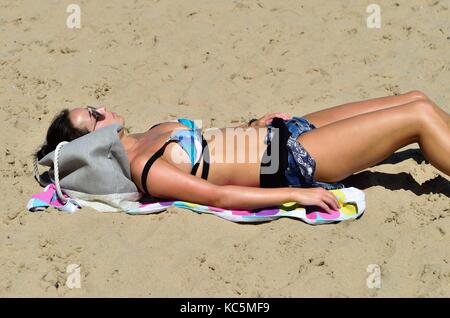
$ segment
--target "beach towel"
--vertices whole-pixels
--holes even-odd
[[[312,225],[316,225],[340,222],[359,218],[365,210],[365,195],[363,191],[353,187],[340,189],[330,190],[337,198],[341,207],[339,211],[335,211],[328,213],[317,207],[311,206],[302,206],[292,201],[277,207],[271,207],[249,211],[250,210],[232,210],[209,206],[183,201],[155,201],[145,197],[135,203],[135,207],[123,210],[124,213],[135,215],[158,213],[164,211],[170,207],[175,207],[184,208],[199,213],[211,214],[233,222],[241,223],[262,222],[271,221],[283,217],[298,219]],[[27,205],[27,209],[32,212],[42,211],[49,207],[55,208],[63,212],[74,213],[83,207],[84,200],[68,200],[66,203],[59,199],[54,183],[46,186],[43,192],[33,195]],[[95,208],[95,202],[89,202],[88,206]],[[61,193],[68,199],[69,197],[65,192]]]

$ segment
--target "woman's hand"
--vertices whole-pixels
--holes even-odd
[[[321,187],[315,188],[292,188],[293,201],[294,201],[302,205],[313,205],[318,206],[324,209],[327,213],[331,213],[334,211],[339,210],[340,205],[337,199],[333,193]]]
[[[271,123],[274,118],[281,118],[285,120],[287,120],[291,119],[291,116],[281,112],[275,112],[271,113],[268,113],[259,119],[251,123],[250,127],[265,127]]]

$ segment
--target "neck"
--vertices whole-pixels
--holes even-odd
[[[119,138],[123,145],[130,161],[131,161],[134,156],[139,140],[135,136],[126,134],[125,129],[122,129],[119,133]]]

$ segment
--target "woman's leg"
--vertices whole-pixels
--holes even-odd
[[[345,119],[358,115],[401,105],[420,100],[427,100],[433,103],[425,94],[419,91],[413,91],[397,96],[389,96],[344,104],[333,107],[308,114],[303,116],[305,118],[319,128],[326,125]],[[450,125],[450,115],[440,108],[437,109],[440,116]],[[439,107],[435,104],[436,107]]]
[[[445,174],[450,175],[450,128],[438,114],[435,107],[430,103],[424,100],[419,100],[407,104],[371,112],[348,118],[307,132],[298,137],[299,141],[316,161],[316,169],[314,176],[316,181],[329,182],[338,182],[355,173],[372,166],[384,160],[397,150],[411,143],[418,142],[426,159],[434,166]]]

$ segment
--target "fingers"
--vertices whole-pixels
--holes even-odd
[[[281,118],[285,120],[288,120],[292,118],[288,115],[284,113],[277,113],[277,115]]]
[[[331,214],[333,213],[333,209],[330,209],[327,204],[326,204],[322,202],[321,202],[317,205],[320,207],[328,213]]]
[[[339,202],[338,201],[338,200],[333,193],[327,190],[327,192],[330,198],[332,205],[335,209],[339,210],[340,206]]]
[[[340,209],[340,205],[337,199],[333,193],[325,189],[321,188],[323,190],[319,190],[323,192],[323,201],[332,209],[337,211]]]
[[[330,191],[320,187],[305,189],[299,189],[298,193],[296,193],[298,197],[297,201],[303,205],[314,205],[323,209],[327,213],[331,214],[340,209],[340,206],[338,201],[334,194]]]
[[[273,112],[268,114],[270,118],[278,117],[283,119],[286,120],[290,119],[291,117],[285,113],[281,112]]]
[[[269,124],[272,122],[273,118],[280,118],[284,120],[288,120],[292,118],[291,117],[285,113],[281,112],[274,112],[272,113],[268,113],[261,119],[266,123],[264,124]]]
[[[341,206],[338,199],[337,199],[335,195],[331,193],[333,195],[333,199],[334,199],[337,206],[337,210],[338,210],[342,207]]]
[[[335,210],[339,210],[339,205],[334,198],[326,197],[324,200],[328,205],[331,209]]]

